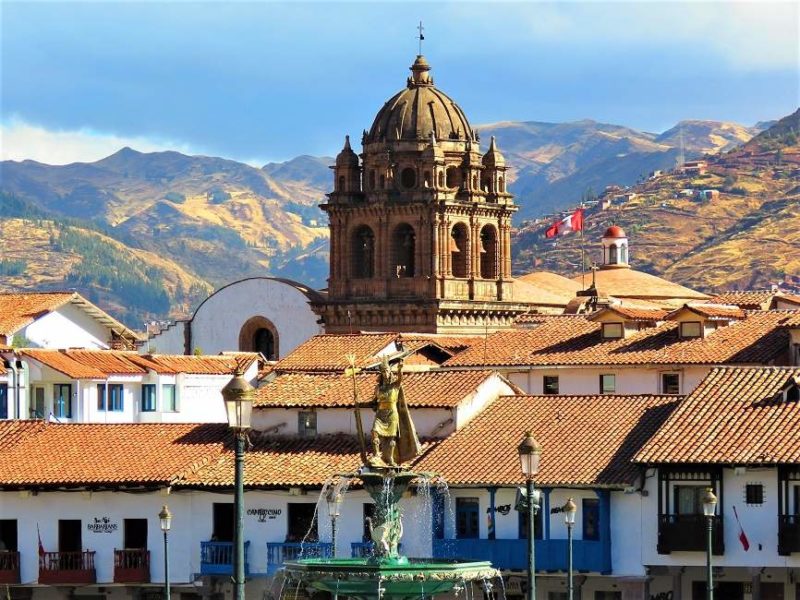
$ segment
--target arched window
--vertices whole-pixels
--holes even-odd
[[[416,186],[416,172],[414,168],[407,167],[402,170],[400,177],[402,187],[406,189],[410,189]]]
[[[480,236],[480,277],[484,279],[493,279],[497,278],[497,230],[491,225],[486,225],[481,229]]]
[[[444,173],[440,170],[438,174],[438,187],[443,189],[444,185]]]
[[[504,179],[501,175],[498,179],[498,191],[501,193],[505,193],[505,188]]]
[[[262,316],[254,316],[247,320],[243,325],[240,331],[239,338],[239,350],[246,352],[259,352],[265,356],[268,360],[276,360],[279,356],[279,338],[277,329],[270,320]]]
[[[477,190],[478,188],[478,178],[476,174],[473,174],[472,181],[472,188],[473,190]]]
[[[620,247],[620,263],[625,264],[629,263],[628,262],[628,249],[627,244],[622,244]]]
[[[467,241],[467,229],[466,225],[462,223],[458,223],[451,230],[450,248],[452,268],[452,273],[454,277],[463,278],[467,278],[467,258],[468,254]]]
[[[608,264],[617,264],[618,260],[618,255],[617,257],[618,251],[617,246],[613,244],[609,246],[609,257]]]
[[[452,189],[461,187],[462,181],[462,175],[460,169],[457,167],[452,166],[447,168],[446,175],[446,179],[447,187]]]
[[[345,177],[343,176],[339,176],[338,181],[338,190],[341,191],[345,191]]]
[[[374,170],[370,170],[369,175],[369,189],[374,191],[375,187],[376,179],[375,172]]]
[[[408,224],[404,223],[397,226],[392,237],[392,253],[394,269],[394,273],[396,277],[413,277],[415,274],[415,233],[413,228]]]
[[[352,238],[352,263],[351,272],[353,278],[370,278],[374,276],[375,244],[374,234],[371,228],[366,225],[360,225],[354,232]]]

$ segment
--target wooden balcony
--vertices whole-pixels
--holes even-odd
[[[233,575],[233,542],[228,542],[207,541],[209,542],[201,542],[201,559],[200,570],[202,575]],[[249,575],[249,550],[250,542],[245,540],[244,545],[245,576]]]
[[[274,575],[283,565],[284,561],[289,560],[295,560],[303,558],[331,558],[333,555],[333,545],[329,542],[309,542],[305,543],[295,542],[288,542],[284,543],[267,543],[267,552],[268,556],[267,567],[267,575]]]
[[[779,515],[778,550],[779,554],[785,556],[795,552],[800,552],[800,515]]]
[[[707,548],[707,519],[703,514],[667,515],[661,514],[659,520],[657,551],[661,554],[667,554],[677,551],[692,551],[705,552]],[[714,520],[712,544],[712,554],[721,556],[724,552],[724,538],[722,520],[720,516],[715,516]]]
[[[65,584],[91,584],[96,583],[95,556],[95,551],[77,551],[75,552],[46,552],[40,555],[39,566],[39,583],[52,585]]]
[[[150,583],[150,552],[146,549],[114,549],[114,583]]]
[[[11,551],[0,551],[0,584],[16,584],[20,583],[20,556],[19,552]]]

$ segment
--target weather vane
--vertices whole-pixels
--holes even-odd
[[[418,54],[422,56],[422,43],[425,39],[424,34],[424,30],[423,23],[421,20],[417,28],[418,30],[419,50]]]

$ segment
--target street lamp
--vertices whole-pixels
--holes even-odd
[[[707,600],[713,600],[713,585],[712,562],[712,548],[713,524],[717,502],[717,498],[713,492],[713,488],[709,487],[706,490],[702,500],[703,506],[703,511],[706,518],[707,526]]]
[[[518,447],[521,470],[526,479],[527,512],[528,518],[528,600],[536,600],[535,583],[535,530],[534,526],[535,522],[534,479],[538,472],[542,449],[538,442],[534,439],[531,432],[527,432],[525,437]]]
[[[167,505],[163,505],[162,509],[159,513],[160,527],[163,533],[164,541],[164,600],[170,600],[169,562],[168,549],[168,533],[171,527],[172,514],[169,510]]]
[[[575,521],[577,506],[571,497],[562,508],[564,515],[565,524],[567,525],[568,539],[568,600],[573,600],[573,540],[573,528]]]
[[[328,507],[328,512],[331,520],[332,536],[331,534],[332,544],[332,558],[336,557],[336,541],[337,527],[336,529],[337,520],[341,513],[341,506],[343,499],[342,494],[337,485],[333,485],[327,490],[326,499]]]
[[[221,391],[225,405],[228,423],[234,434],[235,443],[234,506],[233,572],[234,592],[234,600],[245,600],[244,542],[243,535],[244,496],[243,488],[244,468],[244,456],[246,435],[251,426],[251,418],[254,389],[244,377],[242,368],[237,365],[234,376]]]

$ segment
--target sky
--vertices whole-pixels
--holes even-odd
[[[748,125],[790,114],[800,103],[800,2],[597,2],[291,2],[12,2],[0,0],[0,158],[19,160],[29,158],[53,164],[97,160],[127,145],[142,151],[172,149],[187,153],[221,156],[259,165],[304,154],[333,156],[341,147],[345,133],[358,140],[384,102],[402,88],[418,49],[417,24],[424,21],[423,52],[431,64],[436,85],[460,104],[473,125],[511,120],[559,122],[588,118],[654,132],[664,131],[683,119],[729,120]]]

